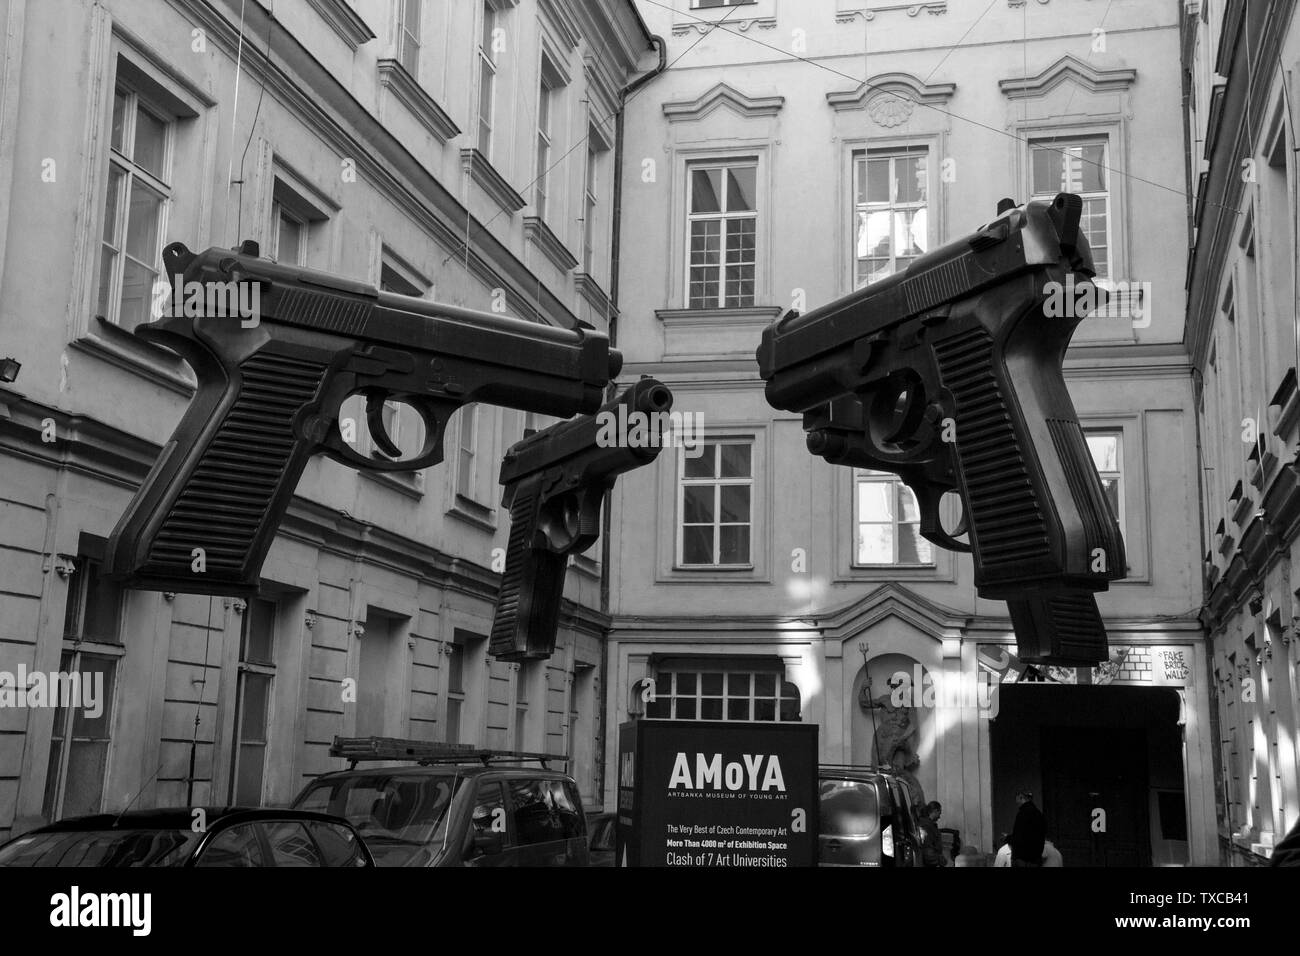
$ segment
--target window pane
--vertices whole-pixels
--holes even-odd
[[[858,564],[888,564],[893,562],[893,540],[891,524],[861,524],[858,530]]]
[[[111,312],[113,273],[116,255],[110,248],[102,247],[101,254],[98,301],[97,302],[97,315],[108,318]]]
[[[889,171],[890,163],[887,159],[870,159],[867,163],[867,202],[890,202],[890,194]]]
[[[926,201],[927,193],[927,158],[924,154],[916,157],[901,157],[896,160],[896,169],[898,176],[898,193],[896,201],[900,203],[917,203]]]
[[[1086,439],[1095,468],[1100,472],[1115,472],[1119,470],[1118,453],[1118,437],[1113,435],[1087,435]]]
[[[132,183],[125,240],[125,251],[146,265],[153,266],[157,262],[159,227],[163,198],[160,194],[145,185],[137,178]]]
[[[483,33],[481,40],[481,45],[484,52],[493,57],[492,43],[493,45],[493,34],[496,24],[496,15],[495,11],[490,4],[484,4]]]
[[[679,697],[676,701],[676,710],[675,717],[680,720],[685,719],[685,720],[696,719],[696,701],[692,698],[688,698],[684,699]]]
[[[311,822],[306,824],[318,844],[323,855],[322,866],[345,867],[362,865],[363,859],[358,839],[352,831],[342,825]]]
[[[894,484],[898,492],[901,521],[916,522],[920,520],[919,506],[913,491],[900,481]]]
[[[721,243],[721,223],[717,220],[700,220],[691,222],[691,263],[695,265],[715,265],[720,261]]]
[[[100,813],[108,747],[108,741],[74,741],[68,745],[70,749],[66,784],[61,816],[67,817]]]
[[[491,63],[484,57],[480,62],[479,127],[478,150],[486,156],[490,154],[490,149],[494,80],[494,74]]]
[[[564,829],[559,817],[558,810],[551,801],[549,791],[544,782],[536,780],[513,780],[509,784],[517,842],[522,845],[545,843],[565,838]]]
[[[691,203],[690,212],[695,213],[715,213],[721,211],[722,170],[717,168],[711,169],[693,169],[691,176]]]
[[[241,677],[242,695],[243,693],[240,732],[240,742],[265,742],[266,738],[268,706],[270,693],[271,679],[269,675],[250,673],[244,673]]]
[[[1106,478],[1102,480],[1103,490],[1110,504],[1113,513],[1118,520],[1121,512],[1120,508],[1119,493],[1119,480],[1116,478]]]
[[[120,628],[122,593],[121,584],[103,577],[99,563],[86,560],[83,571],[88,576],[85,611],[82,625],[81,636],[103,643],[121,643]]]
[[[127,97],[123,90],[116,90],[114,96],[110,142],[112,148],[124,152],[124,141]]]
[[[906,564],[927,564],[932,562],[932,544],[920,536],[918,525],[910,524],[899,525],[898,533],[899,539],[899,563]]]
[[[857,254],[860,258],[873,257],[888,257],[891,249],[891,238],[892,218],[890,213],[885,211],[860,214],[857,247]]]
[[[156,176],[163,179],[166,136],[166,123],[142,108],[137,108],[135,138],[132,159],[142,168]]]
[[[893,509],[892,490],[894,481],[860,480],[858,484],[858,521],[863,522],[891,522],[894,516]]]
[[[245,622],[244,645],[242,653],[243,661],[270,664],[273,660],[273,640],[275,623],[276,605],[270,601],[254,598],[249,601],[245,613]]]
[[[686,486],[683,490],[683,521],[688,524],[709,523],[714,520],[714,508],[715,486],[711,484]]]
[[[723,692],[723,674],[714,672],[716,673],[704,673],[700,675],[701,695],[721,696]]]
[[[727,678],[727,691],[729,696],[748,696],[750,691],[750,681],[751,675],[748,673],[730,673]]]
[[[112,724],[116,663],[115,658],[84,654],[78,659],[79,687],[75,688],[69,685],[68,698],[73,710],[72,734],[75,739],[90,739],[107,741],[110,736]],[[80,699],[75,702],[71,700],[73,690],[79,691]],[[81,706],[87,699],[92,703],[90,708]],[[60,690],[61,699],[64,693]]]
[[[706,720],[723,720],[723,702],[721,698],[703,698],[700,702],[700,712],[699,719]]]
[[[720,554],[720,564],[749,564],[749,540],[750,530],[748,526],[723,526],[719,528]]]
[[[747,263],[754,261],[755,239],[755,219],[750,217],[727,220],[727,249],[726,262],[731,263]]]
[[[58,730],[51,742],[45,791],[43,799],[43,813],[46,819],[52,821],[62,817],[55,805],[63,743],[58,737]]]
[[[727,177],[728,187],[726,208],[730,212],[756,209],[755,189],[756,185],[756,167],[732,167],[727,170]]]
[[[1037,147],[1032,150],[1033,182],[1033,193],[1038,194],[1053,194],[1062,190],[1062,158],[1057,148]]]
[[[774,674],[768,673],[760,673],[754,675],[754,692],[756,696],[774,696],[776,692],[776,678]]]
[[[447,705],[446,741],[452,743],[460,743],[460,720],[461,700],[450,698]]]
[[[238,768],[233,797],[233,801],[236,805],[247,806],[258,806],[262,804],[263,798],[262,788],[265,763],[265,744],[257,743],[251,744],[245,743],[238,746]]]
[[[451,652],[448,658],[448,688],[451,693],[463,693],[462,681],[464,654],[464,645],[452,644],[450,648]]]
[[[697,681],[695,673],[687,672],[679,672],[676,676],[676,694],[681,695],[691,696],[696,693]]]
[[[683,564],[713,564],[713,526],[687,526],[683,528]]]
[[[746,485],[723,485],[720,490],[721,503],[719,520],[723,522],[736,523],[748,523],[750,519],[750,487]]]
[[[747,698],[742,699],[730,698],[727,703],[727,720],[750,720],[750,700]]]
[[[747,444],[723,444],[721,448],[721,464],[720,473],[721,477],[747,477],[751,475],[750,464],[751,446]]]
[[[282,213],[279,219],[277,243],[277,260],[282,263],[295,265],[300,262],[301,248],[301,228],[300,224]]]
[[[701,454],[696,458],[684,457],[683,461],[684,475],[688,478],[709,478],[715,476],[716,452],[717,445],[712,443],[706,443]]]
[[[1105,148],[1103,143],[1096,143],[1076,147],[1076,162],[1079,166],[1079,178],[1083,192],[1100,192],[1106,190]]]
[[[120,196],[122,184],[125,178],[125,173],[110,163],[108,177],[102,238],[105,243],[116,246],[119,241],[117,231]]]
[[[319,867],[323,864],[314,843],[301,823],[296,821],[273,821],[264,825],[270,847],[274,865],[282,867]]]
[[[772,699],[756,699],[754,702],[754,720],[759,721],[772,721],[776,719],[776,701]]]
[[[199,867],[257,867],[262,865],[261,849],[254,823],[230,828],[216,835],[195,864]]]
[[[129,330],[151,319],[152,288],[157,276],[156,272],[132,258],[128,257],[123,262],[123,278],[118,323],[123,328]]]

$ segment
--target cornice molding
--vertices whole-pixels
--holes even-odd
[[[673,36],[677,37],[686,35],[693,31],[703,36],[708,33],[716,26],[720,27],[725,32],[731,32],[730,28],[744,34],[754,27],[764,30],[776,29],[777,23],[776,17],[755,17],[753,18],[721,21],[722,20],[695,20],[677,23],[673,25],[671,32]]]
[[[462,165],[471,178],[490,196],[505,213],[512,215],[526,206],[526,201],[477,148],[470,147],[461,150]]]
[[[718,107],[725,106],[744,117],[750,118],[775,115],[783,106],[786,97],[779,95],[752,97],[743,93],[724,82],[720,82],[694,100],[672,101],[663,104],[662,111],[670,123],[696,121],[702,119]]]
[[[951,98],[956,88],[956,83],[941,83],[929,84],[907,72],[896,71],[875,75],[852,90],[834,91],[826,94],[827,103],[836,111],[870,109],[874,119],[879,106],[890,101],[908,101],[908,113],[913,102],[928,106],[942,106]]]
[[[362,44],[376,38],[364,19],[354,10],[346,0],[306,0],[309,4],[354,52]]]
[[[559,238],[554,233],[540,216],[525,216],[523,221],[525,237],[539,248],[552,264],[562,272],[568,272],[577,265],[578,261]]]
[[[619,316],[620,312],[611,301],[605,291],[591,274],[584,272],[578,272],[574,274],[575,289],[595,312],[603,316],[614,318]]]
[[[582,37],[580,28],[567,0],[539,0],[539,10],[554,29],[556,33],[568,47],[570,51],[575,50]]]
[[[390,91],[424,127],[443,144],[462,132],[449,115],[417,81],[400,62],[394,59],[380,59],[377,63],[377,78],[381,88]]]
[[[999,81],[999,89],[1009,100],[1040,97],[1067,80],[1071,80],[1093,93],[1126,91],[1137,78],[1137,70],[1130,68],[1099,70],[1067,53],[1050,66],[1035,76],[1004,79]]]
[[[915,18],[923,11],[931,15],[942,15],[947,13],[947,0],[932,0],[929,2],[897,4],[889,6],[850,10],[837,11],[835,18],[836,24],[843,24],[850,23],[859,18],[867,22],[874,21],[879,14],[903,11],[911,18]]]

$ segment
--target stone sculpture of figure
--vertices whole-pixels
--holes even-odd
[[[920,723],[909,678],[904,673],[890,677],[888,691],[872,699],[865,686],[860,699],[865,709],[869,707],[874,710],[875,730],[873,757],[881,764],[889,766],[912,787],[917,802],[924,802],[924,793],[915,773],[921,764],[918,752]]]

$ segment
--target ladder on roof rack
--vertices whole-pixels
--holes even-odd
[[[336,736],[330,748],[330,756],[349,760],[349,769],[354,769],[359,761],[393,761],[412,760],[424,765],[473,762],[478,761],[487,767],[494,762],[515,763],[538,761],[544,769],[549,769],[548,761],[567,763],[570,759],[567,755],[486,749],[467,744],[457,744],[382,737],[342,737]]]

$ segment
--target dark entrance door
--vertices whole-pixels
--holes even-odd
[[[1062,854],[1065,866],[1151,866],[1151,852],[1147,803],[1146,730],[1139,729],[1071,727],[1045,727],[1041,729],[1041,757],[1043,788],[1043,804],[1048,836]],[[1104,811],[1104,832],[1093,832],[1098,810]]]

